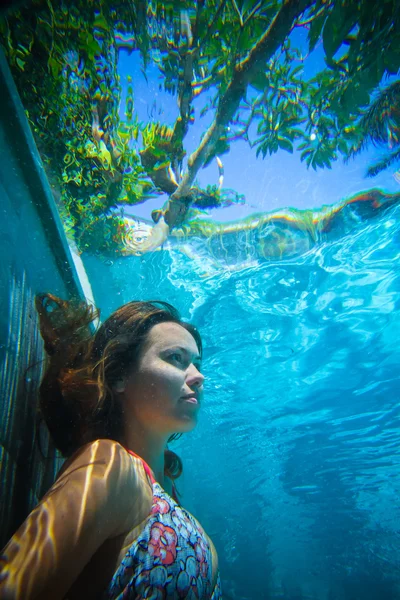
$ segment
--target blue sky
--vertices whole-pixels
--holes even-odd
[[[400,186],[393,176],[396,165],[372,179],[365,177],[366,168],[379,154],[373,147],[345,165],[341,159],[332,165],[332,169],[321,169],[316,172],[301,162],[299,151],[291,154],[281,150],[276,154],[262,159],[244,141],[236,141],[231,144],[231,151],[221,157],[224,165],[224,187],[234,189],[246,197],[246,204],[226,208],[211,210],[209,216],[218,221],[228,221],[243,218],[253,213],[274,211],[285,208],[314,209],[322,206],[335,204],[354,194],[375,187],[392,192],[400,192]],[[121,118],[123,118],[125,105],[124,92],[127,86],[127,75],[133,78],[134,108],[140,120],[147,121],[152,118],[172,126],[178,114],[176,99],[158,88],[162,81],[155,65],[150,65],[147,70],[147,81],[142,72],[139,53],[122,51],[120,55],[119,68],[123,90],[121,106]],[[199,118],[199,112],[206,102],[208,94],[199,96],[194,103],[195,121],[185,139],[185,148],[188,154],[197,147],[202,133],[206,130],[212,119],[211,110],[204,118]],[[309,78],[324,65],[322,47],[317,47],[304,63],[304,77]],[[161,206],[167,197],[160,196],[136,207],[131,214],[150,219],[152,210]],[[218,184],[218,165],[213,161],[207,168],[200,171],[198,178],[201,185]],[[293,36],[295,44],[306,49],[306,30],[297,30]]]

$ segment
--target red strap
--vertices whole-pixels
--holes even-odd
[[[149,477],[153,485],[156,482],[152,472],[148,464],[138,455],[132,451],[128,449],[127,448],[128,453],[137,458],[140,459],[143,465],[144,469],[146,473]]]
[[[156,483],[155,479],[151,470],[148,464],[138,455],[132,451],[128,449],[127,448],[128,453],[137,458],[142,462],[144,469],[146,473],[149,477],[152,483],[152,484]],[[172,482],[172,497],[179,505],[179,501],[180,502],[178,497],[176,488],[174,484]]]

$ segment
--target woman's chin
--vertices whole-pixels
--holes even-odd
[[[177,426],[175,430],[176,433],[186,433],[192,431],[197,425],[197,416],[193,415],[189,417],[188,417],[183,420],[180,420],[179,425],[177,422]]]

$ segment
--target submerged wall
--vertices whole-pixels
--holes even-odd
[[[53,481],[60,462],[48,439],[46,429],[38,424],[37,391],[43,367],[44,355],[43,345],[38,329],[38,320],[34,306],[35,293],[50,291],[64,298],[83,296],[91,298],[91,291],[82,269],[79,277],[80,258],[72,255],[67,243],[53,198],[25,114],[3,54],[0,47],[0,157],[0,415],[0,542],[1,548]]]

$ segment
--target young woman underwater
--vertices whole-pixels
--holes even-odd
[[[181,507],[175,491],[174,481],[182,473],[182,462],[176,454],[167,449],[167,443],[178,433],[188,432],[195,427],[203,393],[203,376],[200,371],[202,348],[200,335],[194,327],[181,321],[178,313],[171,305],[161,302],[131,302],[121,307],[102,324],[93,336],[90,332],[90,324],[98,314],[88,305],[74,306],[47,293],[36,298],[41,332],[50,361],[40,387],[40,407],[56,446],[67,459],[54,484],[4,549],[1,558],[0,599],[118,599],[221,599],[216,550],[196,519]]]

